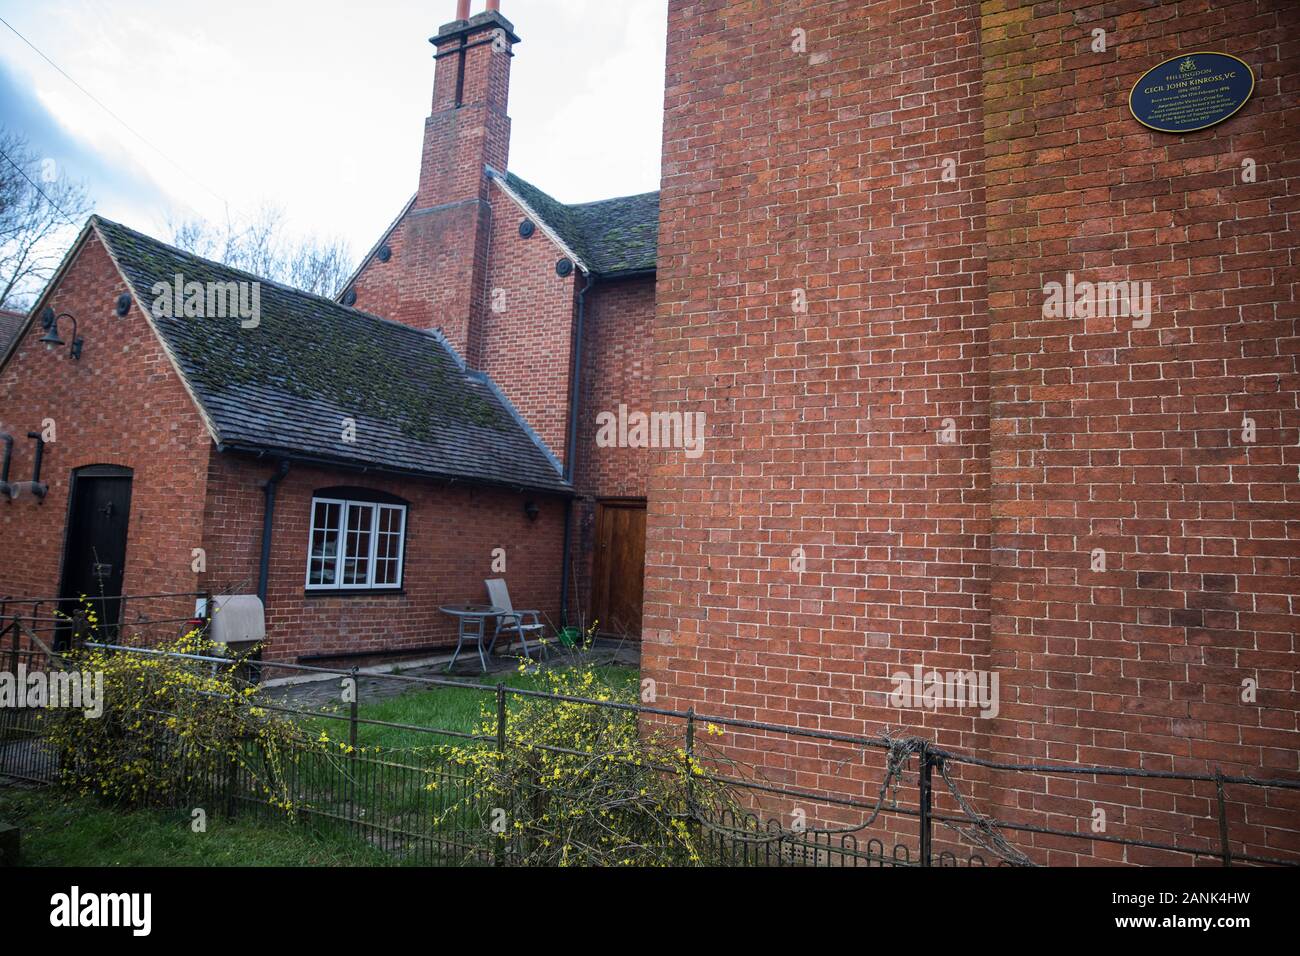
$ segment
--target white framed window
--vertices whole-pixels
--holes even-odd
[[[317,495],[312,498],[306,585],[308,591],[345,590],[396,590],[402,586],[406,505],[382,501],[372,501]]]

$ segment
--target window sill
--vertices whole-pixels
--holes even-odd
[[[361,588],[343,589],[323,589],[315,590],[309,589],[304,591],[304,597],[308,599],[314,599],[334,597],[403,597],[407,594],[403,588],[383,589]]]

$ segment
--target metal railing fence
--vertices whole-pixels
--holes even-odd
[[[376,728],[426,738],[433,744],[456,741],[485,746],[506,746],[510,700],[538,700],[609,709],[639,722],[674,728],[689,757],[695,755],[697,734],[705,727],[726,728],[762,741],[786,740],[842,748],[853,766],[866,766],[876,754],[883,776],[877,794],[864,796],[711,770],[707,778],[744,794],[751,809],[699,821],[718,862],[740,865],[936,866],[1037,863],[1041,847],[1016,845],[1019,834],[1085,857],[1106,848],[1126,854],[1135,848],[1190,863],[1296,865],[1300,858],[1250,852],[1231,832],[1241,802],[1230,799],[1229,788],[1288,795],[1300,793],[1300,780],[1259,778],[1241,774],[1158,771],[1121,767],[1019,762],[957,752],[916,737],[852,735],[613,700],[599,700],[526,688],[400,673],[381,674],[264,660],[258,663],[264,675],[279,670],[322,679],[352,678],[358,691],[344,713],[295,706],[292,692],[277,701],[261,698],[257,706],[301,720],[331,721],[345,728],[353,752],[345,758],[304,748],[289,762],[290,788],[302,797],[298,816],[322,826],[346,829],[406,862],[510,863],[510,852],[486,856],[472,828],[479,825],[475,814],[447,821],[447,807],[463,804],[473,781],[454,765],[416,747],[392,757],[360,753],[357,745],[363,729]],[[1138,789],[1171,787],[1212,807],[1171,843],[1158,826],[1149,834],[1095,832],[992,817],[979,812],[963,787],[989,785],[979,775],[994,773],[1039,778],[1110,779]],[[408,689],[451,689],[484,695],[485,711],[497,714],[493,734],[381,720],[362,714],[360,678]],[[59,757],[44,745],[36,712],[0,708],[0,774],[41,784],[59,779]],[[201,797],[232,812],[275,812],[252,781],[234,772]],[[772,816],[772,806],[814,808],[819,821],[791,828]],[[9,651],[11,665],[46,666],[59,663],[41,650]],[[113,653],[164,654],[144,647],[97,643],[86,645]],[[214,667],[231,665],[227,658],[168,654],[172,657]]]

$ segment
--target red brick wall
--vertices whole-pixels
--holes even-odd
[[[193,404],[138,304],[122,319],[115,314],[116,297],[127,288],[98,239],[92,234],[71,264],[50,303],[57,311],[74,314],[85,345],[80,361],[72,361],[66,347],[50,353],[37,341],[44,332],[35,321],[0,374],[0,430],[15,436],[11,481],[31,478],[34,442],[26,438],[28,431],[41,431],[43,418],[54,419],[57,441],[46,445],[41,478],[50,486],[46,498],[0,499],[0,595],[50,597],[58,592],[66,527],[69,481],[74,468],[107,463],[134,469],[123,591],[136,595],[198,591],[197,580],[191,569],[191,549],[202,546],[202,508],[211,440]],[[194,598],[127,602],[127,620],[174,618],[193,614]],[[59,331],[70,342],[71,327],[65,319]],[[183,627],[178,622],[168,633],[179,634]]]
[[[372,257],[349,288],[357,293],[355,308],[418,328],[439,330],[462,357],[469,357],[476,332],[473,328],[486,258],[486,233],[479,229],[483,206],[475,199],[449,206],[408,211],[386,240],[391,250],[391,259],[386,263]]]
[[[557,275],[556,263],[565,253],[539,229],[527,240],[519,235],[518,225],[526,217],[517,204],[499,188],[492,187],[490,243],[480,322],[482,347],[472,364],[489,375],[561,463],[567,458],[568,421],[576,290],[586,281],[576,270],[567,277]]]
[[[1296,772],[1294,619],[1295,525],[1295,364],[1288,154],[1295,146],[1280,92],[1295,76],[1295,8],[1279,4],[1136,4],[1095,5],[821,0],[784,5],[673,0],[670,9],[659,299],[655,330],[655,407],[708,413],[708,444],[701,460],[670,453],[651,475],[644,669],[667,705],[841,732],[879,734],[887,725],[973,751],[1161,769]],[[1094,806],[1107,808],[1111,835],[1167,839],[1192,831],[1203,838],[1214,787],[1152,784],[1141,791],[1056,779],[982,780],[968,771],[966,785],[984,811],[1086,833]],[[1124,98],[1139,73],[1175,51],[1213,46],[1246,57],[1262,76],[1254,102],[1222,128],[1183,139],[1147,133],[1125,114]],[[1135,332],[1042,320],[1041,284],[1068,267],[1093,279],[1151,278],[1160,297],[1151,329]],[[777,781],[874,800],[880,765],[838,749],[730,733],[726,745]],[[890,673],[917,664],[942,670],[996,669],[1002,680],[1000,718],[886,706]],[[1234,837],[1271,856],[1295,852],[1295,806],[1233,792]],[[1153,854],[1020,836],[1040,862],[1151,861]],[[1247,410],[1260,424],[1256,448],[1230,447]],[[1245,155],[1259,158],[1260,184],[1234,186],[1234,172]],[[1238,704],[1241,678],[1259,676],[1262,708]],[[1092,546],[1111,552],[1111,572],[1095,579],[1086,570]],[[1110,54],[1089,53],[1093,25],[1112,30]],[[819,823],[866,816],[818,806]],[[806,30],[807,52],[790,50],[794,29]],[[791,308],[794,288],[806,289],[808,312]]]
[[[573,538],[574,572],[577,585],[576,610],[590,622],[591,579],[596,542],[596,501],[600,498],[645,498],[648,477],[659,450],[596,446],[597,414],[606,411],[616,413],[621,403],[631,411],[652,412],[651,364],[653,344],[651,336],[655,310],[655,280],[650,277],[598,282],[587,297],[584,333],[582,387],[575,482],[579,493]]]
[[[1131,0],[1098,7],[1072,3],[985,4],[984,42],[993,452],[993,547],[996,558],[990,664],[1002,673],[1005,706],[989,729],[988,747],[1007,754],[1178,771],[1295,775],[1298,770],[1296,604],[1300,525],[1294,224],[1300,121],[1295,95],[1300,54],[1300,6],[1284,2],[1179,2],[1152,6]],[[1166,58],[1201,49],[1243,57],[1258,77],[1254,97],[1241,113],[1215,128],[1182,137],[1150,132],[1131,119],[1125,100],[1136,77]],[[1023,815],[1081,817],[1099,805],[1130,834],[1139,827],[1218,840],[1214,822],[1202,819],[1191,831],[1180,813],[1211,814],[1213,786],[1153,788],[1139,807],[1109,785],[1082,780],[1031,793],[1003,775],[993,796]],[[1080,279],[1151,282],[1154,312],[1146,329],[1124,319],[1043,318],[1042,286],[1068,272]],[[1231,788],[1234,836],[1265,856],[1300,854],[1300,801]],[[1089,49],[1096,28],[1108,31],[1108,53]],[[1258,701],[1241,700],[1245,679],[1259,681]],[[1253,445],[1241,439],[1246,416],[1258,424]],[[1092,549],[1105,552],[1106,571],[1091,570]],[[1256,163],[1257,182],[1241,181],[1246,158]],[[1129,861],[1159,861],[1159,854],[1129,851]],[[1072,862],[1062,847],[1046,859]]]
[[[620,403],[632,410],[651,411],[652,328],[655,308],[655,278],[641,278],[597,283],[587,298],[584,325],[582,408],[578,434],[577,479],[580,490],[608,497],[645,497],[653,450],[596,446],[596,416],[603,411],[616,412]]]
[[[267,597],[268,659],[291,660],[303,655],[399,650],[455,642],[455,620],[437,611],[440,605],[486,601],[485,578],[505,577],[515,608],[540,610],[555,622],[560,588],[558,558],[562,548],[563,502],[544,496],[294,466],[278,488],[274,519],[274,542]],[[305,582],[312,492],[339,486],[361,487],[395,494],[408,502],[403,593],[390,595],[306,595]],[[203,523],[209,564],[205,585],[219,592],[242,583],[244,594],[256,591],[264,501],[262,486],[275,469],[266,463],[226,455],[213,457],[209,481],[211,491]],[[492,571],[493,548],[506,549],[506,573]],[[523,510],[527,500],[535,500],[542,512],[531,522]]]
[[[980,142],[978,21],[972,5],[810,3],[774,8],[756,25],[750,5],[671,3],[654,400],[656,408],[707,413],[705,455],[693,461],[672,452],[650,476],[644,667],[670,705],[842,732],[867,733],[899,718],[878,697],[899,665],[973,666],[987,648],[987,451],[982,224],[977,181]],[[875,784],[816,748],[737,738],[737,755],[762,764],[771,779],[865,796]],[[974,731],[970,717],[916,713],[904,718],[932,735],[947,724],[951,741]],[[951,155],[967,167],[964,184],[939,183],[938,166]],[[960,423],[960,441],[940,446],[935,436],[946,416]],[[807,31],[808,53],[790,49],[794,29]],[[796,311],[796,289],[805,290],[807,312]]]

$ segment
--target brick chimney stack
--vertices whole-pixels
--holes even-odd
[[[511,126],[507,111],[512,48],[519,41],[510,22],[501,15],[496,2],[471,17],[469,0],[458,0],[456,19],[442,26],[430,41],[434,45],[436,64],[431,115],[426,119],[418,191],[407,217],[407,246],[401,258],[403,292],[392,317],[419,328],[440,328],[454,348],[473,366],[478,366],[481,347],[480,334],[490,223],[488,166],[503,173],[507,166]]]
[[[435,46],[437,63],[431,115],[427,118],[417,210],[465,200],[477,195],[486,198],[486,181],[482,175],[484,164],[504,172],[508,161],[510,126],[507,110],[512,46],[519,41],[510,22],[500,14],[498,4],[490,3],[485,11],[468,18],[469,0],[458,0],[458,19],[444,25],[430,41]]]

